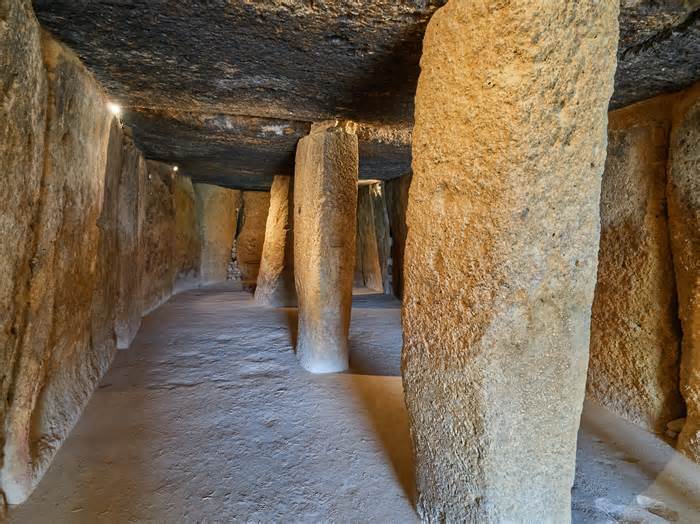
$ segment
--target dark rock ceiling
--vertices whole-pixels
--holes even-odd
[[[445,0],[33,0],[40,23],[77,52],[115,100],[126,108],[123,119],[133,130],[135,140],[149,158],[176,163],[196,180],[207,180],[232,187],[267,188],[274,174],[292,174],[295,142],[308,131],[309,122],[335,117],[351,118],[366,124],[360,131],[360,177],[388,179],[404,174],[410,167],[410,130],[423,31],[431,15]],[[612,109],[665,92],[678,90],[700,79],[700,0],[621,0],[619,63]]]

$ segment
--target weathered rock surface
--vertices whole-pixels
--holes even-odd
[[[411,173],[389,181],[385,183],[387,209],[389,217],[389,223],[391,235],[391,257],[392,261],[391,266],[392,287],[394,293],[398,298],[402,298],[404,277],[403,279],[404,256],[407,232],[406,221],[406,213],[408,202],[408,193],[412,177]]]
[[[601,203],[601,238],[596,289],[592,312],[590,358],[587,388],[588,397],[630,421],[653,431],[663,432],[667,422],[682,416],[685,410],[679,391],[680,329],[678,324],[676,290],[666,211],[666,169],[672,100],[666,95],[610,113],[607,160],[602,184]]]
[[[196,206],[197,220],[201,242],[201,257],[200,278],[203,284],[222,282],[227,279],[227,274],[238,218],[238,209],[241,196],[239,191],[231,190],[214,185],[195,183],[194,188],[196,199]]]
[[[679,302],[679,314],[682,326],[681,392],[687,405],[687,420],[679,436],[678,449],[700,464],[700,145],[700,85],[686,93],[676,106],[670,145],[667,192],[671,238]]]
[[[26,237],[32,239],[30,271],[14,276],[20,289],[26,286],[26,318],[16,331],[22,336],[16,353],[5,423],[4,459],[2,473],[2,489],[9,504],[22,502],[34,487],[81,411],[95,385],[111,361],[114,347],[91,347],[93,291],[99,282],[97,271],[100,233],[98,225],[103,199],[106,157],[111,117],[106,110],[105,99],[97,85],[72,53],[45,36],[41,44],[48,77],[48,91],[43,158],[43,180],[39,201],[35,200],[32,164],[27,164],[27,186],[20,189],[30,205],[25,210],[31,213],[31,233]],[[14,11],[10,31],[19,30],[29,47],[23,52],[34,57],[26,62],[30,74],[41,88],[43,80],[38,79],[36,58],[37,30],[29,14],[22,20]],[[15,93],[18,99],[28,95],[31,103],[42,104],[41,99],[28,94],[36,91],[28,84],[26,93]],[[30,110],[23,118],[36,122],[41,110]],[[30,132],[22,138],[30,144],[25,153],[33,151],[31,140],[35,133]],[[23,2],[12,2],[13,7],[22,6]],[[21,82],[25,74],[21,72],[16,79]],[[22,178],[26,173],[14,173]]]
[[[141,295],[141,283],[143,268],[143,258],[141,254],[141,246],[145,217],[147,170],[146,162],[142,154],[126,134],[123,138],[122,162],[118,195],[118,244],[120,256],[118,286],[115,328],[118,349],[128,348],[141,325],[142,312]]]
[[[292,307],[297,305],[297,300],[294,277],[294,204],[293,181],[291,177],[283,176],[276,176],[273,182],[270,193],[270,202],[266,225],[265,237],[255,293],[255,298],[259,303],[272,306]]]
[[[175,284],[176,290],[191,287],[197,284],[199,279],[201,249],[200,240],[200,231],[198,225],[195,206],[195,195],[191,178],[180,175],[176,175],[173,180],[173,195],[175,214],[175,243],[174,264],[178,271]]]
[[[357,224],[354,285],[379,292],[389,291],[390,285],[390,277],[388,271],[388,265],[390,245],[388,218],[383,192],[383,187],[381,183],[373,183],[369,184],[359,184],[358,191]]]
[[[141,280],[141,289],[142,311],[144,316],[159,306],[171,296],[176,278],[176,268],[173,262],[175,251],[175,211],[173,193],[173,184],[174,174],[172,166],[154,161],[147,161],[148,176],[145,187],[145,215],[141,246],[141,255],[143,259],[143,274]]]
[[[237,259],[243,284],[247,287],[254,288],[257,280],[265,237],[267,218],[270,205],[270,192],[243,191],[242,196],[242,217],[236,239],[237,243]]]
[[[3,204],[0,213],[0,282],[0,352],[0,405],[0,428],[4,427],[8,395],[14,381],[13,371],[20,351],[29,295],[29,284],[37,240],[34,229],[41,207],[41,184],[43,176],[46,114],[47,80],[43,63],[39,28],[34,19],[30,0],[1,3],[0,17],[4,21],[0,25],[0,101],[0,165],[3,171],[0,186],[0,200]],[[4,431],[0,431],[0,446],[4,445]]]
[[[433,16],[426,34],[417,93],[413,148],[413,177],[409,196],[403,319],[404,337],[402,372],[416,460],[419,514],[427,521],[505,522],[570,522],[570,498],[574,475],[576,439],[585,388],[591,310],[597,265],[600,181],[604,166],[608,104],[612,91],[618,31],[616,2],[533,2],[522,0],[498,4],[453,0]]]
[[[342,371],[348,368],[348,336],[352,299],[352,290],[355,249],[358,164],[358,144],[354,124],[348,122],[313,125],[310,135],[300,140],[297,150],[294,184],[294,262],[296,287],[298,298],[298,325],[297,356],[305,369],[317,373]]]

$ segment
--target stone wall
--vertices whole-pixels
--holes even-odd
[[[270,192],[244,191],[242,195],[242,215],[237,236],[237,260],[241,276],[241,280],[246,287],[254,288],[257,280],[264,243],[267,218],[270,202]]]
[[[601,191],[601,236],[597,282],[592,312],[590,356],[587,389],[587,396],[632,422],[651,430],[664,431],[668,422],[683,415],[684,408],[679,391],[680,329],[677,316],[676,289],[669,238],[666,199],[666,169],[672,97],[660,97],[609,113],[608,152]]]
[[[408,202],[408,194],[412,176],[410,173],[392,180],[385,183],[385,191],[391,238],[391,282],[394,295],[400,299],[403,295],[403,284],[404,256],[407,232],[406,219],[406,213]]]
[[[0,110],[0,164],[3,168],[0,196],[5,204],[0,215],[0,365],[2,369],[0,415],[2,456],[0,487],[8,504],[20,503],[31,493],[69,432],[119,347],[127,347],[137,332],[142,314],[172,294],[177,275],[194,276],[199,270],[199,240],[194,211],[194,195],[189,180],[173,176],[172,167],[153,163],[148,165],[119,122],[107,109],[107,100],[101,88],[73,53],[39,29],[29,0],[15,0],[3,4],[0,31],[0,84],[3,88]]]
[[[389,219],[386,207],[383,183],[379,182],[370,184],[361,183],[358,188],[357,220],[355,266],[354,287],[365,288],[379,292],[390,292],[391,287],[388,269],[390,250]]]

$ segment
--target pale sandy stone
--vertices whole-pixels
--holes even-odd
[[[193,185],[189,177],[177,174],[174,178],[173,185],[173,193],[175,213],[175,251],[174,260],[177,270],[175,290],[182,290],[197,285],[199,280],[201,250],[200,235],[196,214],[195,195]]]
[[[385,185],[382,181],[370,187],[370,194],[372,198],[372,207],[374,215],[375,233],[377,241],[377,251],[382,280],[382,284],[379,290],[387,294],[392,293],[391,278],[389,270],[389,262],[391,255],[391,241],[389,221],[385,192]]]
[[[694,461],[700,463],[700,84],[686,92],[676,107],[670,143],[667,193],[672,247],[679,300],[679,314],[682,326],[681,392],[687,405],[687,418],[678,440],[677,448]]]
[[[358,144],[354,125],[348,122],[312,126],[311,134],[300,140],[297,147],[294,186],[294,261],[299,317],[297,347],[297,356],[305,369],[317,373],[341,371],[348,368],[348,334],[351,309],[355,246],[358,166]]]
[[[606,151],[607,106],[612,93],[618,32],[616,2],[560,2],[521,0],[502,2],[452,0],[432,17],[425,38],[417,93],[413,145],[413,178],[409,194],[403,319],[404,341],[402,372],[417,467],[418,511],[423,520],[437,522],[570,522],[577,432],[584,395],[599,235],[599,196]]]
[[[291,177],[285,176],[276,176],[273,181],[270,193],[270,203],[266,226],[265,238],[255,293],[255,298],[259,303],[272,306],[290,307],[297,305],[297,301],[294,277],[294,241],[293,224],[294,212],[293,181]]]
[[[257,280],[265,237],[267,217],[270,204],[270,193],[258,191],[243,191],[240,226],[237,237],[237,260],[243,284],[249,288],[254,288]]]
[[[630,421],[652,431],[663,432],[667,422],[682,416],[685,410],[679,391],[680,333],[677,316],[677,300],[666,210],[666,169],[672,100],[667,97],[657,98],[610,113],[608,152],[602,184],[601,203],[601,237],[596,289],[592,312],[590,357],[587,387],[588,397]]]
[[[2,169],[0,188],[0,282],[0,383],[0,398],[7,399],[14,380],[13,371],[22,344],[21,337],[24,328],[33,258],[38,240],[34,229],[41,207],[41,183],[43,174],[44,138],[46,124],[47,82],[42,56],[39,27],[34,18],[31,0],[3,2],[0,29],[0,133],[0,165]],[[0,427],[4,427],[6,404],[3,400],[0,404]],[[4,442],[4,431],[0,431],[0,448]],[[0,468],[3,456],[0,452]]]
[[[143,258],[140,254],[146,203],[145,191],[148,173],[145,159],[129,137],[125,135],[122,144],[123,152],[118,194],[118,241],[120,260],[118,268],[118,288],[115,327],[118,349],[128,348],[141,326],[142,306],[140,298],[143,267]]]
[[[222,282],[227,279],[227,274],[236,228],[240,198],[240,191],[229,189],[214,185],[196,183],[194,187],[196,199],[196,210],[201,246],[200,279],[203,284]]]
[[[37,211],[32,222],[35,237],[27,299],[27,317],[21,331],[23,335],[13,382],[11,400],[5,422],[6,433],[2,474],[2,489],[8,502],[21,503],[35,486],[74,423],[113,356],[113,348],[93,348],[91,344],[91,320],[93,292],[98,281],[96,271],[100,233],[98,225],[103,199],[105,168],[111,117],[106,108],[106,99],[95,82],[73,54],[44,34],[42,40],[44,62],[49,77],[43,184]]]
[[[358,188],[357,221],[355,265],[355,272],[354,283],[356,287],[365,288],[379,292],[383,291],[383,280],[382,267],[380,263],[377,230],[375,223],[373,188],[374,184],[361,184]]]
[[[173,292],[177,270],[174,262],[176,227],[175,209],[173,187],[175,174],[170,165],[153,161],[147,161],[148,174],[145,186],[145,211],[140,250],[142,261],[141,294],[142,314],[146,315],[169,299]]]

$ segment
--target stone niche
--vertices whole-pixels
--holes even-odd
[[[254,290],[258,275],[265,238],[267,217],[270,204],[270,192],[242,191],[242,206],[240,211],[241,215],[236,239],[236,249],[237,261],[240,272],[241,280],[245,288]]]
[[[685,410],[679,391],[680,342],[681,336],[677,312],[676,286],[669,237],[666,197],[666,169],[671,118],[669,109],[674,98],[666,95],[613,112],[609,116],[608,151],[601,192],[601,236],[596,289],[592,311],[590,357],[586,396],[631,421],[651,431],[664,431],[668,422],[682,416]]]

